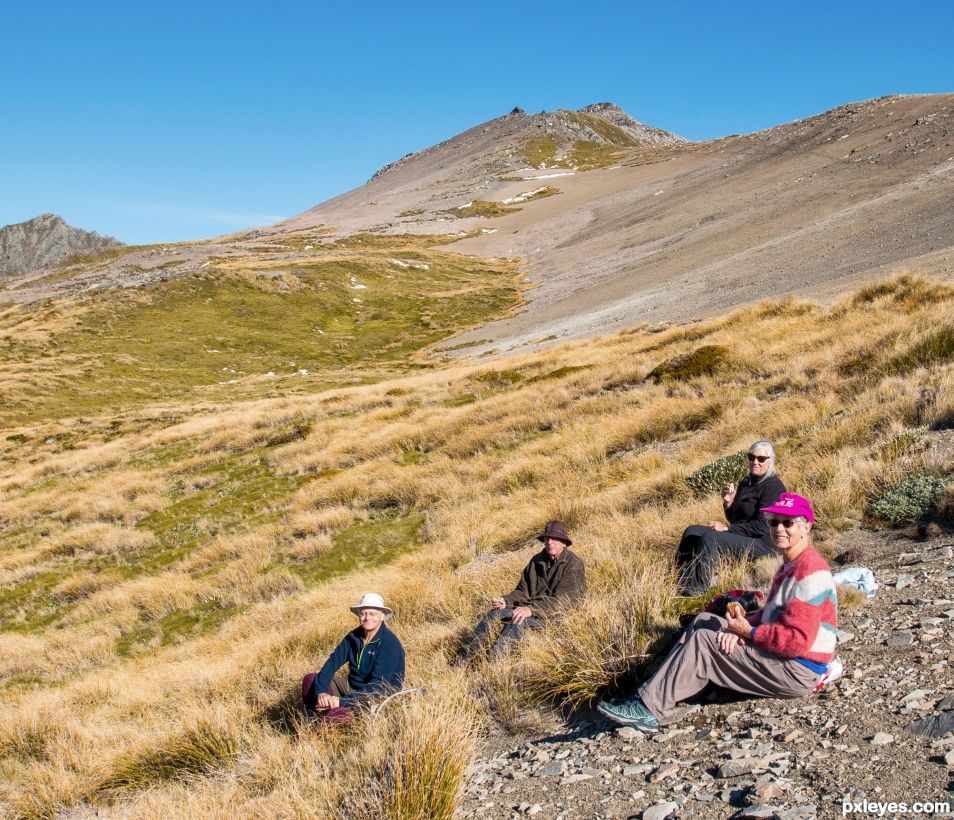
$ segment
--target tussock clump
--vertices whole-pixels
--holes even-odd
[[[719,491],[724,483],[737,483],[745,477],[747,470],[746,449],[730,455],[720,458],[695,471],[686,477],[686,481],[697,497],[705,497]]]
[[[341,762],[341,769],[362,774],[345,785],[340,807],[341,816],[349,818],[379,817],[391,820],[451,820],[458,805],[465,772],[474,754],[481,722],[475,704],[460,691],[442,690],[418,696],[403,696],[388,703],[378,715],[366,718],[361,727],[361,740]]]
[[[726,347],[719,345],[705,345],[690,353],[662,363],[649,372],[646,378],[656,383],[686,381],[705,376],[713,376],[724,370],[729,364],[731,360],[730,352]]]
[[[906,374],[919,367],[948,363],[954,360],[954,325],[948,325],[937,330],[911,345],[907,351],[895,357],[888,365],[890,369],[900,374]]]
[[[152,546],[155,542],[155,535],[147,530],[138,530],[105,523],[90,523],[70,530],[52,539],[46,548],[50,554],[60,556],[72,556],[86,552],[102,555],[137,551]]]
[[[239,754],[239,737],[235,728],[224,723],[199,718],[191,727],[163,738],[135,752],[121,754],[95,786],[93,793],[109,798],[115,798],[126,792],[151,788],[161,781],[192,778],[204,775],[219,767],[230,764]]]

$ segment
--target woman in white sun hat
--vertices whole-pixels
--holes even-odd
[[[359,618],[359,626],[348,632],[317,673],[310,673],[303,678],[302,693],[306,715],[313,716],[318,712],[330,723],[345,723],[351,720],[351,708],[367,699],[401,689],[405,672],[405,654],[402,644],[385,623],[392,616],[392,610],[385,605],[382,596],[376,593],[365,593],[359,602],[349,608]],[[349,668],[346,676],[338,671],[347,662]]]

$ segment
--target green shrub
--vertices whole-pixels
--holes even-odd
[[[871,517],[893,525],[918,520],[926,516],[932,509],[947,483],[954,475],[940,476],[922,472],[908,476],[869,504],[868,513]]]
[[[694,378],[713,375],[724,369],[729,362],[731,357],[728,349],[719,345],[705,345],[686,355],[662,363],[652,370],[646,377],[657,383],[664,381],[687,381]]]
[[[722,485],[729,482],[736,484],[745,477],[747,470],[747,451],[743,450],[736,453],[718,459],[695,471],[686,477],[686,482],[698,497],[710,495],[720,490]]]

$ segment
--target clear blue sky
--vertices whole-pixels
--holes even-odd
[[[74,225],[136,243],[196,239],[277,221],[362,184],[382,165],[519,106],[530,112],[614,101],[638,119],[696,140],[752,131],[823,111],[842,103],[886,94],[954,91],[954,3],[928,0],[913,4],[882,0],[863,2],[596,2],[352,3],[215,1],[5,3],[0,4],[0,225],[23,221],[43,212],[57,212]]]

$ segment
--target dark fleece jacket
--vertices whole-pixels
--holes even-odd
[[[769,547],[773,546],[767,522],[762,514],[761,509],[772,505],[786,489],[783,483],[776,475],[768,476],[758,480],[749,475],[739,483],[735,497],[731,505],[724,510],[729,524],[729,532],[754,539],[762,539]]]
[[[349,666],[348,682],[352,690],[351,694],[341,698],[341,706],[349,706],[368,697],[400,689],[403,684],[405,669],[405,655],[403,647],[398,638],[382,623],[375,637],[366,644],[363,643],[364,631],[359,626],[345,636],[323,665],[312,686],[312,695],[327,692],[335,673],[347,662]]]
[[[544,549],[533,557],[524,570],[519,583],[513,591],[503,597],[508,607],[529,606],[535,616],[544,616],[562,603],[573,601],[581,597],[586,588],[584,562],[567,548],[562,553],[556,562],[552,562]]]

